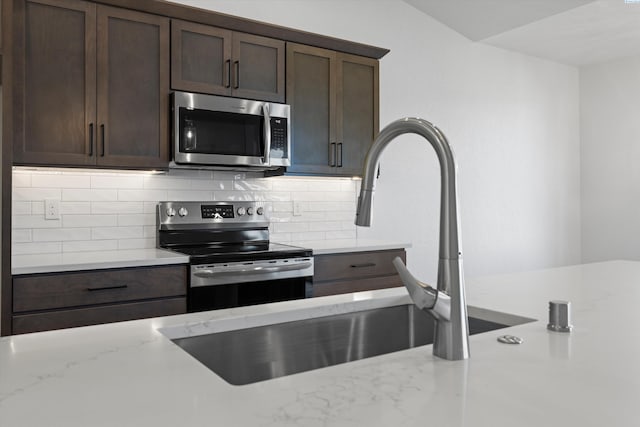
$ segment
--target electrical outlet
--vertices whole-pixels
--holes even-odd
[[[60,220],[60,201],[56,199],[45,199],[45,220]]]
[[[293,204],[293,215],[296,216],[301,216],[303,211],[302,207],[302,203],[298,201],[294,201]]]

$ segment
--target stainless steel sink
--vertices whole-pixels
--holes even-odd
[[[434,320],[430,315],[411,304],[282,323],[171,340],[229,383],[235,385],[243,385],[361,359],[429,344],[433,342]],[[522,321],[498,323],[469,316],[469,334],[477,334],[532,320],[514,317]]]

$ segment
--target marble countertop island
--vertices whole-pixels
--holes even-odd
[[[470,337],[471,359],[453,362],[434,358],[430,345],[243,386],[231,386],[171,342],[159,329],[174,337],[232,329],[406,303],[409,297],[400,288],[311,299],[0,338],[0,426],[137,426],[345,426],[640,426],[640,335],[638,327],[640,320],[640,262],[615,261],[467,280],[467,303],[473,306],[539,320]],[[572,302],[574,331],[570,333],[549,332],[546,328],[549,300],[566,299]],[[502,334],[518,335],[525,341],[520,345],[501,344],[495,339]]]

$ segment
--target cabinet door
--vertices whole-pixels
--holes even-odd
[[[287,48],[287,103],[291,105],[291,115],[292,165],[286,169],[289,172],[307,174],[334,174],[337,159],[335,155],[337,144],[335,121],[336,88],[336,75],[335,68],[336,52],[308,46],[288,43]]]
[[[96,51],[95,44],[96,8],[94,4],[75,0],[33,0],[16,3],[15,17],[17,49],[14,98],[15,137],[14,142],[14,164],[88,165],[95,163],[95,148],[91,146],[95,136]]]
[[[337,71],[338,86],[337,97],[337,139],[338,143],[337,166],[337,174],[349,176],[361,175],[366,154],[379,130],[379,69],[378,60],[345,54],[338,54]]]
[[[123,9],[99,6],[98,11],[97,55],[98,59],[98,103],[97,114],[99,150],[97,163],[102,166],[125,167],[167,167],[169,155],[168,137],[169,113],[168,101],[169,85],[169,19]]]
[[[285,96],[285,42],[278,40],[247,34],[233,32],[232,95],[236,97],[278,102],[284,102]]]
[[[231,83],[230,79],[231,67],[231,31],[209,26],[177,20],[171,20],[171,87],[175,90],[223,95],[231,95]]]

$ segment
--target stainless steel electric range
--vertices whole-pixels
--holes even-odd
[[[190,261],[190,272],[188,292],[188,311],[192,312],[257,304],[310,297],[314,267],[313,250],[269,242],[269,221],[263,203],[250,201],[232,202],[160,202],[157,206],[157,247],[189,255]]]

